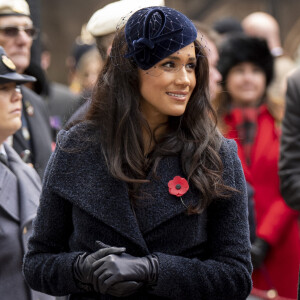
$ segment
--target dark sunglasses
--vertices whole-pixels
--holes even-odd
[[[38,34],[38,29],[37,29],[33,27],[12,26],[7,26],[3,27],[0,27],[0,32],[9,37],[16,37],[19,33],[20,31],[24,31],[27,35],[33,39],[36,39]]]

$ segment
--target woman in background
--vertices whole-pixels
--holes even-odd
[[[271,82],[273,73],[273,58],[264,40],[243,35],[232,35],[223,42],[220,50],[219,69],[223,77],[223,91],[220,96],[217,103],[219,118],[223,128],[223,132],[227,138],[236,140],[238,147],[238,154],[241,160],[246,178],[254,189],[254,201],[256,220],[256,238],[252,245],[251,253],[254,270],[252,278],[254,287],[261,290],[275,289],[279,295],[296,299],[298,270],[300,259],[300,243],[297,219],[298,214],[287,207],[280,193],[278,171],[280,128],[276,125],[277,121],[270,112],[270,104],[266,92],[267,86]]]
[[[6,55],[2,47],[0,47],[0,246],[0,294],[1,299],[10,300],[47,300],[54,299],[54,297],[42,294],[31,290],[26,283],[22,274],[22,262],[25,251],[26,253],[28,239],[32,231],[32,221],[36,214],[41,188],[40,178],[34,169],[23,162],[19,156],[9,144],[11,141],[11,136],[21,127],[22,97],[20,85],[29,82],[34,82],[36,78],[16,73],[14,64]]]

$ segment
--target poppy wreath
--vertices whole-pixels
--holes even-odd
[[[172,195],[176,195],[174,196],[180,197],[180,199],[182,203],[185,207],[187,207],[185,203],[183,201],[181,197],[182,196],[189,190],[189,185],[186,179],[179,176],[175,176],[173,179],[168,182],[169,192]]]

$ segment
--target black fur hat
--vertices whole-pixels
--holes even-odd
[[[222,44],[219,50],[219,59],[218,68],[223,77],[223,82],[225,82],[228,74],[231,68],[240,63],[246,62],[250,62],[260,67],[264,72],[266,76],[266,81],[267,85],[271,82],[273,75],[273,57],[270,52],[267,44],[265,40],[260,38],[255,37],[251,37],[244,34],[235,34],[227,37]]]

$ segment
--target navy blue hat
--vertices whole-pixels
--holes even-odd
[[[127,22],[125,28],[125,36],[128,47],[128,52],[124,57],[132,57],[139,67],[144,70],[148,70],[158,62],[195,41],[197,37],[197,31],[191,20],[181,13],[171,8],[160,6],[154,6],[141,9],[134,13]]]
[[[36,78],[32,76],[18,74],[15,70],[16,70],[16,68],[13,62],[7,57],[5,52],[3,48],[0,46],[0,84],[2,84],[10,82],[15,82],[19,84],[22,84],[28,82],[32,82],[36,81]]]

